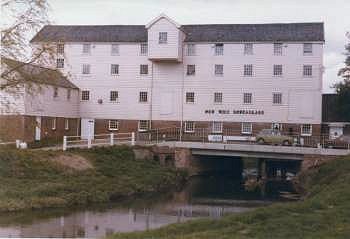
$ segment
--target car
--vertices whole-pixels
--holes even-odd
[[[263,129],[257,134],[256,138],[256,142],[259,144],[265,144],[278,145],[282,145],[287,146],[292,145],[293,141],[293,138],[289,136],[284,135],[283,136],[279,130],[267,129]]]
[[[331,139],[326,141],[325,145],[327,146],[325,147],[331,148],[346,149],[350,149],[350,135],[341,135],[335,139]]]

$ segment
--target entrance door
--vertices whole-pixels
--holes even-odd
[[[94,130],[95,120],[93,119],[81,119],[81,139],[88,139],[90,135],[90,138],[94,138]]]
[[[40,141],[41,137],[41,117],[39,116],[36,117],[35,133],[35,139],[36,141]]]

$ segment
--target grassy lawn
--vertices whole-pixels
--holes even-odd
[[[116,234],[112,236],[113,238],[156,239],[160,238],[185,239],[213,239],[236,238],[294,238],[315,238],[320,239],[325,238],[350,238],[350,157],[347,157],[329,162],[312,171],[300,176],[301,183],[305,190],[306,194],[303,201],[280,204],[276,204],[258,209],[250,212],[237,215],[228,216],[218,220],[201,219],[181,224],[176,224],[152,231],[138,233],[120,234]]]
[[[122,198],[144,194],[170,190],[178,185],[184,177],[184,173],[171,168],[161,166],[153,160],[136,160],[132,150],[128,147],[115,147],[78,150],[68,152],[19,150],[8,148],[0,148],[0,211],[14,211],[28,209],[36,209],[52,207],[65,207],[115,201]]]

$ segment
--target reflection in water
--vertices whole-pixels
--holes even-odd
[[[271,203],[276,197],[269,198],[269,195],[276,195],[274,188],[266,190],[267,194],[262,194],[258,191],[249,192],[245,191],[241,183],[226,177],[205,176],[192,178],[183,190],[170,195],[149,198],[135,201],[131,203],[127,202],[120,203],[116,206],[110,205],[107,207],[96,207],[73,212],[68,210],[49,210],[26,213],[16,213],[0,216],[0,237],[99,237],[111,234],[115,232],[121,232],[147,230],[160,227],[168,224],[186,221],[195,218],[202,217],[219,218],[227,214],[243,212],[264,205]],[[271,187],[267,183],[266,187]],[[261,195],[265,195],[264,199]]]

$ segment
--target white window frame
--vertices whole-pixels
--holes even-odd
[[[119,64],[111,64],[111,66],[110,71],[111,75],[119,75]]]
[[[161,44],[167,44],[168,42],[168,33],[166,32],[159,32],[159,38],[158,43]]]
[[[110,91],[110,95],[109,100],[111,103],[118,103],[119,101],[119,92],[114,90],[112,91]]]
[[[247,134],[251,135],[252,133],[252,123],[250,122],[242,122],[241,125],[241,133],[243,134]]]
[[[139,93],[139,103],[147,103],[148,101],[148,92],[146,91],[142,91],[140,92]]]
[[[186,47],[186,55],[189,56],[195,56],[196,54],[196,45],[193,43],[188,43]]]
[[[186,103],[189,104],[194,104],[195,102],[195,92],[186,92]]]
[[[82,90],[81,93],[81,98],[80,96],[81,100],[82,101],[89,101],[90,99],[90,91],[88,90]],[[86,97],[87,95],[87,99],[83,99]]]
[[[303,55],[312,55],[313,53],[313,44],[311,43],[304,43],[303,46]]]
[[[308,78],[313,76],[313,66],[311,65],[303,65],[303,77],[307,77]]]
[[[301,127],[300,130],[301,130],[300,133],[301,131],[301,136],[312,136],[312,124],[303,124],[299,127]],[[308,131],[305,131],[305,127],[309,128]]]
[[[56,61],[56,68],[59,69],[63,69],[64,67],[64,58],[57,58]]]
[[[277,64],[273,65],[273,76],[278,77],[284,76],[283,75],[283,65],[281,64]]]
[[[223,93],[221,92],[214,92],[214,104],[222,104],[223,102]]]
[[[91,65],[89,64],[83,64],[82,67],[82,74],[85,75],[90,75],[91,73]]]
[[[187,133],[194,133],[195,131],[195,122],[193,121],[185,121],[184,124],[185,122],[184,127],[184,132]]]
[[[114,55],[119,55],[119,44],[111,44],[111,53],[112,57]]]
[[[215,64],[214,68],[214,72],[215,76],[223,76],[224,72],[224,65],[222,64]]]
[[[253,94],[249,92],[245,92],[244,94],[243,92],[243,104],[248,105],[252,104],[253,100]]]
[[[186,75],[189,76],[194,76],[196,73],[196,68],[194,64],[191,64],[187,65]]]
[[[253,43],[245,43],[244,46],[244,55],[252,55],[254,54],[253,49]]]
[[[64,43],[58,43],[56,46],[56,50],[57,54],[64,54],[65,47]]]
[[[65,130],[69,130],[69,119],[65,118]]]
[[[253,65],[251,64],[245,64],[244,67],[243,76],[246,77],[252,77],[253,75]]]
[[[91,54],[91,50],[92,46],[91,43],[84,43],[82,46],[82,54],[87,55]]]
[[[140,67],[140,75],[148,75],[149,73],[148,64],[141,64]]]
[[[282,56],[283,54],[283,43],[274,43],[273,46],[273,52],[275,56]]]
[[[224,55],[224,44],[222,43],[217,43],[214,45],[215,55],[216,56],[220,56]]]
[[[212,133],[222,133],[223,131],[223,122],[217,121],[213,121],[212,124]]]
[[[115,119],[111,119],[113,120],[109,120],[108,125],[108,129],[111,131],[115,131],[119,130],[119,121]]]
[[[283,94],[280,92],[273,92],[272,97],[272,101],[273,105],[282,105],[283,101]]]
[[[52,130],[56,130],[56,118],[54,118],[56,117],[52,118],[51,122],[51,126]]]
[[[149,130],[149,121],[147,120],[139,120],[138,125],[138,131],[140,132],[144,132]],[[142,127],[144,126],[147,125],[145,126],[147,127]],[[146,125],[142,125],[143,124],[144,124]]]
[[[149,55],[148,54],[148,43],[141,43],[140,46],[140,55],[143,56]]]

